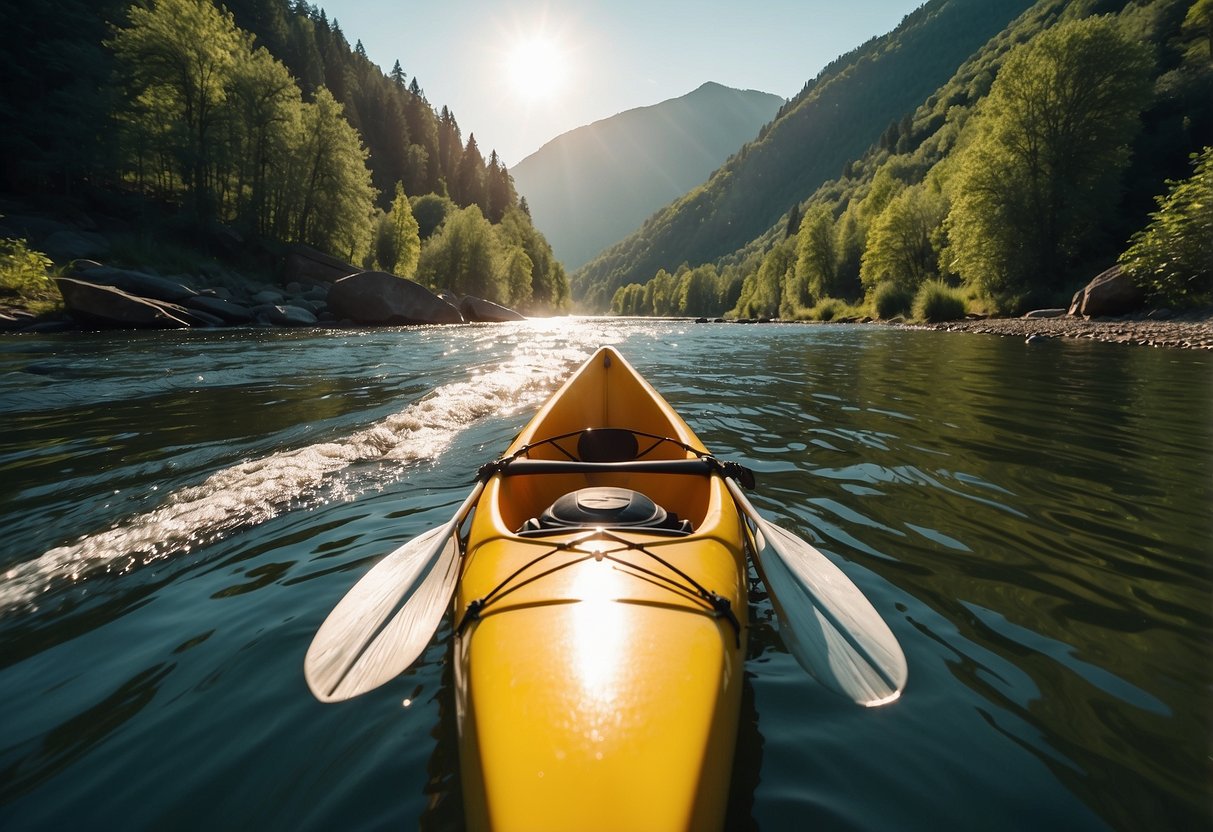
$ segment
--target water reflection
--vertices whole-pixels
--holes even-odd
[[[47,732],[39,739],[3,749],[4,758],[17,758],[0,769],[0,806],[34,790],[85,757],[136,716],[152,702],[161,686],[176,665],[172,663],[161,663],[142,671],[123,683],[101,701],[64,721]]]

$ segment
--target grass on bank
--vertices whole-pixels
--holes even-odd
[[[868,298],[854,303],[831,297],[822,298],[811,307],[798,309],[793,319],[822,322],[871,318],[882,320],[907,319],[929,323],[963,319],[974,303],[963,290],[948,286],[944,281],[934,280],[922,284],[916,292],[890,282],[878,285]]]
[[[923,283],[915,294],[911,310],[914,319],[930,323],[934,323],[961,319],[965,317],[967,306],[965,295],[961,290],[953,288],[939,280],[931,280]]]

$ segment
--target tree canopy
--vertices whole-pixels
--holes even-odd
[[[951,185],[953,206],[947,222],[955,271],[977,283],[1002,309],[1016,309],[1038,284],[1052,290],[1089,249],[1092,237],[1118,201],[1122,173],[1129,158],[1130,142],[1140,126],[1138,116],[1148,97],[1151,63],[1147,47],[1124,36],[1113,17],[1095,17],[1060,24],[1013,51],[1000,71],[981,110],[976,137],[960,159],[960,172]]]

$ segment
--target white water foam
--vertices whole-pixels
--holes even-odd
[[[201,484],[177,490],[153,511],[127,519],[111,529],[89,535],[8,569],[0,582],[0,616],[19,609],[34,609],[38,598],[57,586],[74,583],[101,573],[121,573],[209,542],[232,529],[264,522],[287,510],[293,501],[331,483],[334,475],[352,464],[367,461],[406,462],[437,458],[461,431],[477,419],[538,403],[567,373],[571,365],[589,356],[572,346],[563,350],[546,351],[524,350],[501,366],[476,373],[471,379],[442,386],[408,408],[341,440],[276,453],[215,472]]]

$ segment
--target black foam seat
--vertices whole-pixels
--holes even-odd
[[[581,461],[590,462],[621,462],[635,459],[639,451],[639,445],[635,434],[628,430],[612,428],[600,428],[583,430],[578,440],[578,455]]]

